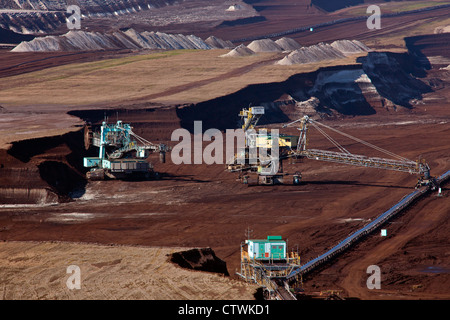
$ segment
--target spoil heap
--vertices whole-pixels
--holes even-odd
[[[234,46],[232,42],[223,40],[214,36],[209,36],[205,41],[205,43],[209,45],[210,47],[220,49],[224,49],[233,48]]]
[[[88,32],[82,31],[72,31],[60,36],[54,36],[38,37],[30,41],[23,41],[11,51],[18,52],[34,52],[39,51],[43,52],[54,51],[83,51],[106,50],[131,49],[157,49],[168,50],[191,49],[210,50],[208,49],[219,48],[232,47],[231,43],[211,36],[208,41],[204,41],[200,38],[194,35],[172,34],[168,34],[160,32],[151,32],[145,31],[140,33],[133,29],[128,29],[126,32],[118,31],[111,33]],[[213,44],[212,46],[208,42]]]
[[[253,55],[256,53],[244,45],[242,44],[240,45],[226,54],[221,55],[220,57],[241,57]]]
[[[345,56],[343,53],[333,47],[330,44],[320,43],[319,44],[301,48],[293,52],[275,64],[284,65],[302,64],[318,62],[320,61],[344,58]]]
[[[250,43],[247,47],[253,51],[256,52],[282,52],[283,48],[279,46],[276,42],[270,39],[263,39],[261,40],[256,40]]]
[[[291,38],[284,37],[275,41],[268,39],[256,40],[252,42],[247,46],[242,44],[237,47],[231,51],[227,54],[222,55],[222,57],[239,57],[252,55],[256,53],[265,52],[278,52],[293,51],[301,48],[301,46],[298,42]],[[213,44],[207,40],[205,42],[211,45]]]
[[[366,52],[370,51],[370,48],[365,45],[361,42],[356,40],[338,40],[331,43],[332,48],[333,47],[346,55],[358,54],[356,53]]]
[[[281,47],[284,51],[293,51],[301,48],[301,46],[298,42],[291,38],[284,37],[275,41],[275,43]]]
[[[331,44],[321,43],[307,47],[302,47],[292,52],[287,56],[275,63],[279,65],[285,65],[302,64],[313,63],[327,60],[331,60],[344,58],[347,56],[370,51],[370,49],[361,42],[353,40],[338,40],[340,41],[335,41]]]

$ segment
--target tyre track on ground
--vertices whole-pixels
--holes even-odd
[[[263,66],[270,65],[274,63],[278,60],[284,56],[278,54],[277,56],[250,64],[239,68],[234,69],[224,74],[220,75],[210,78],[202,80],[196,81],[181,85],[170,88],[162,92],[140,97],[135,102],[142,101],[148,101],[167,96],[173,95],[185,91],[198,88],[212,83],[221,81],[236,77],[238,77],[250,72],[255,69]]]

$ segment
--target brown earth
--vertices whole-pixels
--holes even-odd
[[[170,163],[160,164],[153,158],[156,170],[164,174],[163,180],[134,182],[110,181],[87,183],[83,194],[73,201],[56,205],[26,206],[5,205],[1,208],[0,235],[3,240],[40,241],[49,240],[112,244],[176,247],[212,247],[219,258],[225,260],[231,276],[239,267],[239,245],[244,239],[247,226],[253,230],[253,237],[262,238],[268,235],[281,235],[288,240],[289,248],[299,249],[303,262],[313,258],[384,211],[413,189],[415,177],[407,174],[310,161],[293,165],[286,164],[285,172],[303,171],[305,185],[291,186],[288,175],[286,185],[270,187],[254,185],[254,180],[247,186],[236,181],[237,175],[225,172],[223,165],[191,165],[177,166]],[[305,279],[306,290],[342,289],[344,296],[381,299],[428,298],[448,298],[448,254],[446,245],[448,198],[429,197],[387,226],[389,237],[384,240],[375,235],[322,272]],[[448,170],[449,152],[446,142],[449,134],[447,107],[434,106],[433,117],[419,108],[410,116],[392,116],[386,124],[381,124],[385,118],[363,117],[339,121],[340,129],[409,158],[421,155],[428,160],[434,175]],[[378,264],[383,271],[382,291],[368,292],[364,285],[365,269],[369,264]],[[32,156],[30,163],[43,156],[48,158],[63,157],[68,152],[60,148],[58,152]],[[311,144],[318,148],[329,147],[322,140],[312,135]],[[440,268],[440,273],[422,272],[429,266]],[[343,146],[352,147],[352,152],[364,154],[366,150],[353,146]],[[410,295],[411,285],[420,285],[420,290]],[[134,119],[123,113],[118,116],[126,122]],[[58,181],[57,177],[45,177],[49,181]],[[448,195],[449,190],[446,186],[443,192]],[[415,123],[409,123],[412,115]]]
[[[284,171],[289,174],[299,171],[303,173],[304,185],[292,186],[291,175],[286,175],[286,184],[270,187],[255,185],[253,176],[248,186],[236,181],[237,175],[225,171],[225,165],[174,165],[169,155],[165,164],[158,163],[156,154],[149,158],[163,178],[153,181],[100,181],[86,183],[83,179],[82,157],[89,153],[84,150],[82,129],[81,122],[74,114],[97,123],[107,114],[112,119],[119,118],[134,125],[138,134],[152,141],[170,142],[172,130],[181,127],[188,127],[193,118],[183,118],[182,107],[168,106],[162,108],[152,102],[137,101],[132,105],[117,109],[88,111],[92,106],[69,107],[42,105],[32,111],[29,106],[17,106],[16,111],[40,114],[63,114],[68,129],[54,128],[61,131],[42,134],[16,138],[13,133],[5,143],[15,142],[7,152],[5,146],[0,152],[1,175],[0,238],[6,254],[0,274],[7,281],[2,291],[5,298],[17,298],[24,294],[21,290],[27,278],[18,270],[33,270],[30,276],[41,275],[43,286],[37,294],[24,296],[33,299],[55,298],[56,283],[63,287],[63,276],[55,278],[42,270],[54,265],[65,267],[72,250],[85,252],[88,265],[86,274],[95,284],[108,283],[96,268],[112,268],[116,271],[153,268],[164,273],[166,269],[146,261],[146,253],[141,253],[138,262],[134,262],[132,251],[95,254],[100,247],[92,244],[135,246],[171,248],[211,247],[219,258],[225,261],[231,278],[239,268],[239,245],[245,238],[246,228],[252,229],[252,238],[264,238],[268,235],[280,235],[287,239],[289,248],[300,252],[302,263],[314,258],[392,206],[413,189],[417,178],[408,174],[307,160],[296,164],[285,163]],[[432,193],[386,225],[388,236],[372,235],[328,265],[304,278],[304,287],[308,294],[330,289],[342,290],[342,297],[355,297],[363,299],[450,299],[448,237],[449,187],[443,184],[443,198]],[[340,130],[413,160],[423,157],[430,164],[432,175],[439,175],[450,169],[449,123],[450,73],[439,68],[448,66],[448,50],[441,48],[443,42],[436,36],[417,40],[432,67],[422,80],[433,85],[433,91],[423,95],[423,99],[411,109],[392,110],[376,107],[374,115],[338,117],[324,122]],[[217,285],[197,296],[194,290],[185,290],[183,298],[217,299],[228,298],[248,298],[249,291],[238,288],[226,297],[220,295],[234,279],[222,278]],[[46,250],[49,241],[89,243],[89,249],[75,244],[68,250],[58,246],[59,255],[53,259],[27,260],[30,264],[17,267],[13,264],[23,261],[22,251],[27,250],[32,255]],[[151,275],[136,295],[130,295],[113,286],[106,286],[102,296],[91,295],[86,298],[166,298],[164,287],[153,295],[144,295],[151,281],[167,281]],[[382,270],[382,290],[369,290],[366,286],[366,267],[377,264]],[[315,132],[311,131],[310,147],[327,150],[331,146]],[[345,140],[341,143],[353,153],[366,154],[372,151]],[[48,59],[43,65],[30,63],[29,71],[46,68],[65,61]],[[24,56],[10,65],[28,64],[35,56]],[[279,128],[286,117],[281,117],[267,126]],[[186,274],[187,284],[199,281],[197,272],[193,278]],[[130,261],[131,265],[118,264],[119,259]],[[8,106],[0,116],[11,114]],[[136,283],[125,282],[131,287],[139,287]],[[17,70],[13,67],[10,75],[17,75]],[[190,89],[189,84],[184,84],[182,88]],[[218,114],[227,113],[223,108]],[[65,115],[70,109],[72,116]]]
[[[114,57],[124,56],[131,53],[131,50],[104,52],[87,52],[65,53],[44,52],[24,53],[11,53],[9,49],[2,49],[0,52],[0,77],[17,75],[62,65],[71,63],[80,62],[96,61]]]

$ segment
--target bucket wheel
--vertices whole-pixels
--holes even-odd
[[[92,128],[90,124],[85,124],[84,129],[84,144],[85,150],[88,150],[90,147],[92,143],[93,137]]]

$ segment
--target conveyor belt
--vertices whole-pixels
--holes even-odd
[[[424,186],[407,195],[399,202],[368,224],[359,230],[349,236],[325,253],[310,261],[304,265],[290,273],[286,278],[288,280],[292,279],[297,276],[309,272],[315,268],[328,261],[335,256],[348,248],[359,240],[364,236],[372,232],[398,213],[404,209],[427,192],[432,186]],[[438,185],[450,178],[450,170],[437,178]]]

